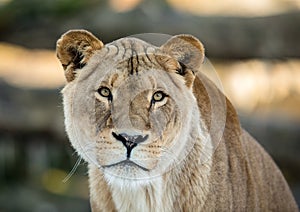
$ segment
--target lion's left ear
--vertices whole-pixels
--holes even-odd
[[[74,80],[76,76],[76,71],[84,67],[88,61],[95,51],[100,49],[104,46],[102,42],[96,38],[93,34],[85,30],[70,30],[61,36],[61,38],[57,41],[56,52],[57,56],[61,63],[64,69],[67,82],[70,82]]]
[[[187,35],[184,34],[180,35],[174,36],[168,40],[165,44],[161,46],[161,49],[166,53],[173,57],[179,62],[186,67],[194,72],[197,72],[203,62],[204,58],[204,48],[202,44],[198,39],[191,35]]]

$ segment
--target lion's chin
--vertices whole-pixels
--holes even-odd
[[[156,172],[153,170],[149,169],[144,166],[138,164],[133,161],[129,160],[125,160],[109,165],[103,166],[104,175],[107,182],[111,185],[118,185],[121,187],[128,186],[132,187],[133,186],[147,185],[153,181],[160,174],[153,174]]]
[[[119,162],[108,165],[103,166],[103,168],[119,167],[119,169],[126,169],[126,170],[134,168],[138,168],[144,171],[149,171],[151,170],[147,168],[134,162],[134,161],[128,159],[124,159],[126,160],[123,160]]]

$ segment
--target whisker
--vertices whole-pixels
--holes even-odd
[[[88,147],[90,148],[86,148],[82,149],[82,153],[87,153],[85,152],[91,151],[95,148],[92,147]]]
[[[76,162],[72,169],[69,173],[63,180],[62,182],[65,183],[70,179],[77,169],[80,164],[82,160],[82,159],[83,158],[79,157]]]
[[[176,161],[179,159],[175,156],[174,157],[174,153],[170,151],[170,150],[165,147],[162,146],[161,148],[162,152],[167,153],[167,156],[172,159]]]
[[[95,148],[96,148],[94,144],[95,143],[91,143],[85,146],[86,147],[81,147],[82,153],[85,153],[94,149]]]

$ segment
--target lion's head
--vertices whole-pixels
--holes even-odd
[[[118,178],[141,179],[147,178],[163,173],[173,165],[184,159],[189,151],[193,146],[193,131],[199,132],[199,114],[195,97],[192,90],[194,78],[204,58],[204,49],[200,41],[189,35],[174,36],[161,46],[157,47],[136,38],[123,38],[105,45],[89,32],[81,30],[66,32],[57,43],[57,55],[63,65],[68,83],[63,90],[66,129],[72,144],[82,158],[91,163],[96,164],[109,178],[114,176]]]

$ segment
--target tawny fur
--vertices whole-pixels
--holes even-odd
[[[93,211],[298,211],[297,205],[283,176],[270,157],[256,141],[246,132],[241,127],[235,110],[228,100],[199,70],[204,57],[204,48],[197,39],[189,35],[181,35],[173,37],[164,45],[157,47],[137,39],[125,38],[105,45],[89,32],[81,30],[66,32],[58,42],[57,54],[65,70],[66,78],[68,82],[63,91],[66,130],[73,146],[81,157],[89,163],[89,179],[91,207]],[[136,166],[116,165],[111,167],[106,165],[115,163],[124,159],[126,151],[123,145],[111,136],[114,131],[119,132],[148,134],[150,138],[144,143],[138,144],[132,152],[131,159],[149,171],[142,170]],[[151,97],[157,89],[163,89],[168,95],[164,100],[151,105]],[[102,86],[109,88],[113,99],[109,101],[97,91]]]

